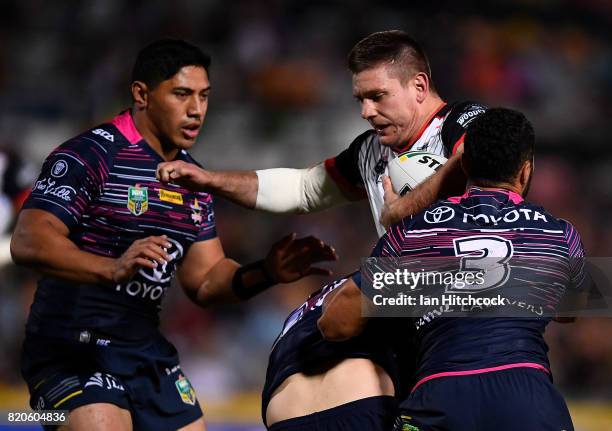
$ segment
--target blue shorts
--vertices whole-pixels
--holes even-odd
[[[194,391],[180,367],[177,351],[172,344],[159,334],[146,343],[119,343],[112,340],[91,337],[88,343],[57,338],[42,337],[28,334],[24,342],[22,357],[22,374],[28,385],[30,393],[30,404],[33,409],[56,410],[71,410],[91,403],[111,403],[131,412],[134,430],[161,430],[177,429],[189,424],[203,416]]]
[[[336,407],[311,414],[277,422],[267,428],[270,431],[386,431],[390,430],[397,415],[397,403],[394,397],[388,396],[377,396],[362,399],[344,404]]]
[[[515,368],[507,370],[432,379],[417,388],[400,406],[401,414],[396,421],[395,430],[405,431],[456,430],[485,431],[570,431],[574,430],[567,406],[563,398],[553,385],[548,374],[540,370],[529,368]]]

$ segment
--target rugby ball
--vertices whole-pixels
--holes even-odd
[[[447,160],[445,157],[431,153],[419,151],[402,153],[388,163],[388,173],[393,186],[394,191],[401,196],[411,190],[437,171]]]

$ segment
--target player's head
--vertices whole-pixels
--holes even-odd
[[[134,105],[134,109],[144,114],[147,122],[146,126],[164,146],[173,146],[187,149],[191,147],[196,139],[207,111],[210,87],[208,70],[210,65],[210,57],[202,52],[199,48],[181,40],[166,39],[153,42],[140,51],[133,68],[131,89]]]
[[[464,141],[464,152],[462,158],[463,166],[470,183],[485,187],[512,186],[525,197],[527,194],[532,176],[535,138],[533,126],[523,114],[517,111],[505,108],[492,108],[475,118],[468,127]]]
[[[361,114],[364,119],[368,120],[378,133],[382,145],[394,147],[402,147],[420,130],[424,104],[432,94],[437,96],[433,84],[429,62],[422,48],[413,38],[403,31],[392,30],[373,33],[360,41],[353,47],[348,56],[348,65],[353,75],[353,94],[360,101],[362,109]]]

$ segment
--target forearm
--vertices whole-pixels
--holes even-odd
[[[205,307],[222,304],[234,303],[246,300],[275,284],[263,268],[262,260],[253,264],[242,266],[232,259],[227,258],[223,258],[206,273],[202,282],[197,288],[190,290],[195,293],[187,294],[193,302],[200,306]]]
[[[98,284],[112,283],[112,267],[114,259],[97,255],[80,250],[75,244],[66,237],[54,234],[52,230],[42,232],[34,230],[27,231],[17,226],[11,241],[11,255],[16,264],[27,266],[37,270],[46,275],[74,282]]]
[[[205,191],[210,191],[215,194],[221,196],[249,209],[255,209],[258,190],[258,179],[257,174],[253,171],[229,171],[227,172],[211,172],[210,185]]]
[[[259,210],[276,213],[296,213],[301,214],[319,211],[350,201],[342,193],[334,181],[328,174],[322,162],[309,168],[301,169],[280,168],[257,171],[258,181],[258,187],[255,208]]]
[[[415,214],[425,209],[438,200],[451,196],[462,194],[465,188],[466,182],[466,178],[461,167],[460,156],[453,156],[444,164],[436,174],[431,176],[398,201],[400,207],[399,211],[402,215]]]

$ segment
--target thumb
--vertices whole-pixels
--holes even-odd
[[[390,176],[383,176],[382,178],[382,182],[384,193],[384,201],[388,201],[397,197],[398,195],[394,192],[393,188],[392,183],[389,177]]]

